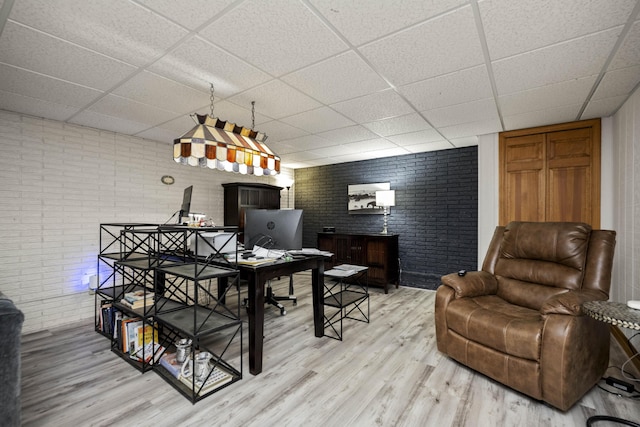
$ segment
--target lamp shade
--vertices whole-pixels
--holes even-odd
[[[382,207],[386,207],[395,206],[395,190],[381,190],[376,192],[376,205]]]

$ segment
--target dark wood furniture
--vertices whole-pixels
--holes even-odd
[[[244,217],[244,213],[246,209],[280,209],[280,193],[282,187],[261,183],[235,182],[237,183],[225,183],[221,185],[224,187],[224,226],[238,226],[239,238],[243,243]]]
[[[399,287],[398,234],[354,234],[332,233],[318,233],[317,244],[319,249],[333,253],[332,259],[325,262],[325,268],[330,270],[334,265],[345,264],[354,264],[368,267],[368,280],[370,286],[384,287],[384,292],[388,294],[388,284],[394,284]]]
[[[257,375],[262,372],[264,324],[265,286],[268,279],[287,276],[294,273],[308,270],[312,270],[312,299],[315,337],[323,337],[324,333],[323,282],[324,266],[324,256],[309,256],[302,259],[295,259],[288,261],[282,259],[268,264],[255,265],[237,264],[242,276],[248,279],[248,296],[247,305],[249,332],[249,369],[251,374]],[[224,295],[227,285],[222,281],[218,281],[218,296]]]

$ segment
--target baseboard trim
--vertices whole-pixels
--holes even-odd
[[[625,354],[630,358],[638,353],[638,351],[629,341],[626,336],[618,326],[610,325],[611,333]],[[640,371],[640,357],[635,357],[631,362],[631,363],[639,373]]]

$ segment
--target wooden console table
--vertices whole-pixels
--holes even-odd
[[[368,267],[368,274],[369,286],[383,287],[385,292],[388,293],[388,284],[395,284],[396,289],[399,285],[398,234],[353,234],[331,233],[318,233],[317,242],[317,247],[321,250],[330,252],[334,254],[331,260],[325,261],[325,269],[330,269],[339,264],[354,264]]]

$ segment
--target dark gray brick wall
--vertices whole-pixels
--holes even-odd
[[[438,281],[440,276],[460,269],[475,270],[477,262],[478,160],[477,147],[462,148],[302,169],[295,170],[295,207],[304,210],[304,246],[316,247],[317,234],[325,226],[334,226],[337,232],[350,232],[377,233],[382,230],[383,215],[350,215],[347,211],[347,185],[388,181],[396,192],[396,206],[392,208],[389,218],[389,231],[399,234],[399,249],[403,274],[420,276],[429,280]]]

